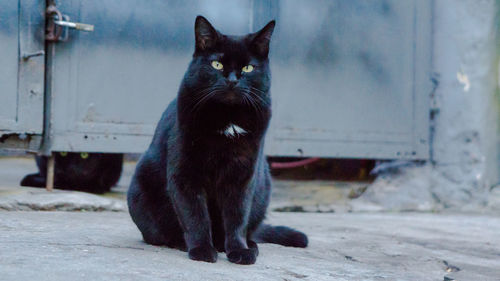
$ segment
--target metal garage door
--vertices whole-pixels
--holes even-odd
[[[108,0],[67,0],[56,3],[59,10],[71,20],[95,25],[94,32],[87,33],[70,30],[63,37],[65,41],[52,44],[49,48],[49,83],[50,148],[54,150],[124,152],[143,152],[149,142],[157,121],[170,100],[174,97],[193,50],[193,27],[195,15],[202,14],[224,33],[245,33],[256,29],[272,18],[276,18],[278,23],[272,44],[273,97],[274,115],[267,143],[267,153],[271,155],[377,158],[405,158],[424,159],[428,157],[428,145],[431,44],[431,1],[414,0],[410,1],[387,0],[329,1],[325,0],[309,1],[290,0],[274,1],[170,0],[166,1]]]
[[[19,144],[28,144],[22,148],[37,149],[40,142],[43,128],[44,60],[44,18],[45,2],[34,0],[28,0],[18,1],[11,0],[0,3],[0,87],[0,146],[4,146],[14,138]]]

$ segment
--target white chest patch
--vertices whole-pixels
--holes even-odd
[[[231,124],[228,125],[224,131],[221,131],[219,132],[229,138],[232,138],[242,136],[247,134],[247,131],[237,125],[231,123]]]

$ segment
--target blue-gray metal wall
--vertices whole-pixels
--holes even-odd
[[[44,16],[45,2],[34,0],[24,0],[22,1],[8,1],[0,2],[0,140],[5,135],[20,134],[26,137],[26,134],[42,134],[43,126],[44,71],[45,67],[44,54]]]
[[[95,32],[85,33],[71,30],[64,34],[65,41],[49,44],[47,51],[46,109],[48,136],[45,148],[51,151],[143,152],[148,144],[157,121],[165,108],[174,97],[193,50],[194,39],[193,28],[195,15],[203,14],[223,33],[238,34],[255,31],[274,17],[278,24],[273,36],[271,58],[273,77],[273,119],[266,143],[267,153],[271,155],[371,158],[402,158],[427,159],[429,150],[429,110],[431,46],[431,0],[290,1],[275,1],[251,0],[229,1],[216,0],[204,1],[188,0],[149,1],[123,0],[69,0],[56,2],[59,10],[71,20],[95,25]],[[2,86],[2,98],[17,99],[15,88]],[[10,48],[0,42],[1,58],[6,56],[2,49]],[[0,37],[9,32],[1,25]],[[15,45],[13,37],[8,37],[9,44]],[[2,2],[1,7],[15,8]]]

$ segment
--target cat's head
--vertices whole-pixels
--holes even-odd
[[[90,176],[98,171],[100,163],[102,158],[102,154],[98,153],[91,153],[83,152],[79,153],[73,152],[61,152],[56,155],[56,164],[57,166],[56,173],[68,178],[80,176]]]
[[[182,106],[189,112],[193,113],[204,106],[216,104],[229,106],[256,107],[270,109],[270,100],[269,91],[271,82],[268,57],[270,40],[275,26],[275,21],[270,22],[258,32],[240,36],[225,35],[216,30],[203,16],[197,16],[195,23],[195,50],[192,61],[184,77],[179,95],[179,100]]]

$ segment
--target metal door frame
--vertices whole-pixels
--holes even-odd
[[[44,112],[45,48],[45,1],[35,0],[18,0],[18,64],[17,97],[17,113],[16,120],[5,124],[6,129],[0,130],[0,148],[9,148],[22,149],[30,151],[38,151],[42,141]]]

